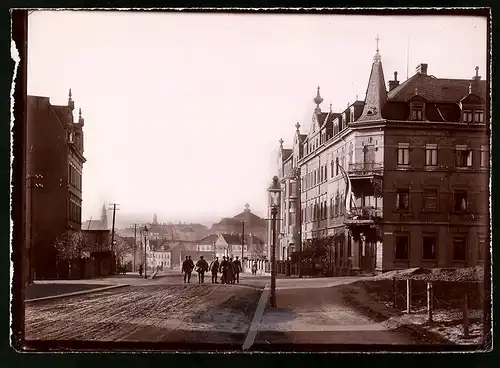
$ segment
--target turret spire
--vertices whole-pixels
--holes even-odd
[[[320,94],[320,86],[318,86],[317,89],[317,94],[313,101],[316,105],[315,112],[319,113],[321,110],[319,106],[323,101],[323,99]]]
[[[295,126],[296,128],[296,130],[299,134],[300,130],[300,124],[298,121]]]
[[[282,138],[281,137],[279,141],[280,145],[281,150],[283,148],[283,144],[284,142]]]
[[[102,208],[101,215],[101,224],[103,228],[103,229],[107,229],[108,227],[107,212],[105,204],[104,203]]]
[[[368,84],[366,93],[365,102],[361,116],[356,121],[373,121],[383,119],[381,112],[387,100],[387,93],[385,85],[384,75],[382,66],[381,57],[379,53],[379,41],[380,39],[377,34],[376,43],[376,51]]]
[[[377,36],[375,40],[376,40],[376,53],[374,57],[374,61],[380,62],[381,58],[379,51],[379,41],[380,39],[377,33]]]
[[[68,97],[68,106],[72,112],[74,109],[74,101],[72,99],[72,91],[70,87]],[[71,118],[71,122],[73,119],[74,118]]]

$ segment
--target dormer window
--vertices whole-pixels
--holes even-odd
[[[468,123],[472,123],[473,121],[473,114],[471,110],[464,110],[463,113],[462,118],[463,116],[463,122]]]
[[[350,122],[354,122],[355,118],[354,120],[354,107],[351,107],[350,112]]]
[[[482,110],[475,110],[474,113],[474,122],[477,123],[484,123],[484,111]]]
[[[421,104],[411,104],[411,120],[416,121],[422,121],[423,119],[423,105]]]
[[[334,122],[334,135],[338,134],[339,130],[339,122],[337,118]]]

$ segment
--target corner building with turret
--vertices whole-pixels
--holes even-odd
[[[341,112],[323,112],[320,106],[323,101],[318,87],[312,120],[306,133],[301,133],[298,122],[292,147],[285,148],[281,139],[278,161],[278,174],[282,187],[276,254],[278,260],[289,260],[291,254],[312,239],[332,236],[331,256],[335,276],[367,272],[379,273],[391,270],[415,267],[471,267],[482,263],[489,243],[489,100],[486,81],[482,80],[477,66],[475,76],[469,79],[446,79],[428,75],[428,64],[419,64],[413,77],[399,83],[396,72],[386,88],[381,57],[377,48],[364,100],[357,100]]]

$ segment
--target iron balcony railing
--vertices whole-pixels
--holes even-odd
[[[363,220],[369,220],[378,219],[382,218],[383,214],[383,210],[381,208],[369,207],[358,207],[356,208],[352,208],[350,212],[347,216],[348,219]]]
[[[349,174],[352,176],[364,176],[377,174],[381,174],[383,170],[383,163],[369,162],[367,163],[353,163],[349,164]]]

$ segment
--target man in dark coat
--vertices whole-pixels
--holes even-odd
[[[220,264],[220,271],[222,274],[221,279],[221,283],[226,284],[227,282],[227,273],[228,263],[225,256],[223,256],[223,259],[221,263]]]
[[[198,282],[200,283],[204,283],[204,276],[205,272],[208,272],[209,268],[209,266],[205,259],[204,261],[203,255],[199,257],[201,258],[197,261],[196,266],[196,270],[198,274]]]
[[[238,258],[238,256],[236,256],[236,258],[233,262],[233,263],[235,267],[235,279],[238,284],[239,282],[239,275],[241,271],[242,273],[242,267],[241,262]]]
[[[235,267],[234,266],[233,259],[231,258],[228,259],[227,274],[227,283],[233,284],[234,282]]]
[[[219,264],[218,257],[216,257],[211,263],[209,268],[211,272],[212,276],[212,283],[218,283],[217,278],[219,270],[220,265]]]
[[[191,266],[192,260],[190,263],[190,259],[186,255],[185,259],[182,264],[182,267],[181,271],[184,275],[184,283],[190,283],[191,274],[192,270]]]

